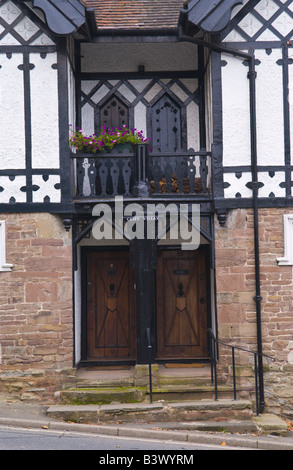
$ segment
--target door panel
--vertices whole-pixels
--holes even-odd
[[[87,353],[88,359],[109,359],[113,360],[118,359],[134,359],[136,355],[136,333],[135,310],[135,302],[133,272],[130,268],[129,257],[129,252],[89,252],[87,256]]]
[[[201,249],[194,251],[182,251],[176,250],[160,252],[158,259],[157,282],[157,350],[158,359],[170,358],[179,359],[187,358],[191,359],[207,357],[207,310],[206,287],[206,270],[205,253]]]

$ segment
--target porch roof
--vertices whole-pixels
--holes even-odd
[[[32,0],[33,7],[41,9],[44,14],[49,27],[55,34],[66,35],[71,34],[87,25],[94,34],[98,31],[137,31],[176,30],[179,24],[187,23],[193,27],[212,33],[218,32],[225,28],[230,21],[232,9],[237,5],[243,5],[244,0]]]
[[[243,5],[244,0],[190,0],[185,3],[185,10],[181,11],[180,19],[185,18],[187,22],[199,29],[209,33],[216,33],[222,31],[228,24],[231,18],[232,9],[238,5]]]
[[[73,33],[85,24],[86,20],[86,10],[79,0],[33,0],[32,4],[34,8],[40,9],[44,14],[48,26],[52,32],[58,35],[67,35]]]
[[[181,8],[185,2],[184,0],[83,0],[83,4],[88,8],[94,8],[96,20],[98,30],[138,30],[175,29],[178,27],[178,22]]]

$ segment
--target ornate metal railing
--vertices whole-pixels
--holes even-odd
[[[210,153],[204,150],[196,152],[191,149],[185,152],[164,153],[148,152],[147,145],[136,145],[132,152],[126,151],[119,153],[118,152],[93,154],[72,154],[75,190],[74,197],[78,199],[110,198],[119,195],[127,197],[134,197],[141,195],[150,197],[175,195],[184,196],[208,196],[211,192],[211,174]],[[139,194],[141,190],[144,194]]]
[[[185,152],[179,152],[163,154],[157,153],[151,153],[149,156],[149,172],[150,190],[152,195],[167,194],[174,194],[185,195],[183,194],[196,195],[200,194],[202,195],[209,194],[210,190],[210,154],[205,151],[195,152],[191,149]]]

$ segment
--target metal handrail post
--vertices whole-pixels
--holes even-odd
[[[150,402],[152,405],[152,372],[151,368],[152,358],[152,353],[151,355],[152,350],[150,334],[150,328],[147,328],[146,332],[147,332],[148,343],[149,357],[149,378],[150,396]]]
[[[217,341],[213,340],[213,350],[214,364],[214,368],[215,386],[215,401],[219,400],[218,399],[218,392],[217,375],[217,366],[216,349],[216,342]]]
[[[208,331],[209,335],[209,345],[211,357],[210,368],[211,366],[211,382],[212,386],[214,382],[214,378],[213,369],[214,365],[213,348],[213,338],[210,332],[211,331]]]
[[[234,400],[236,400],[236,381],[235,364],[235,349],[236,348],[232,347],[232,357],[233,373],[233,384],[234,396]]]
[[[259,400],[258,383],[258,354],[256,353],[254,353],[255,372],[255,387],[256,405],[256,411],[257,417],[259,414]]]

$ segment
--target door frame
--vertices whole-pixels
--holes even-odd
[[[207,291],[206,299],[206,316],[207,314],[206,323],[207,321],[206,333],[208,336],[208,328],[211,328],[211,278],[210,280],[211,272],[211,246],[208,244],[201,244],[199,248],[204,251],[205,260],[206,266],[206,293]],[[159,359],[157,356],[157,346],[158,342],[157,331],[157,313],[157,303],[156,301],[155,310],[155,316],[154,320],[155,330],[155,351],[154,362],[159,364],[170,363],[176,364],[180,363],[184,364],[197,363],[209,363],[210,359],[209,342],[207,337],[208,352],[206,358],[196,358],[192,359],[186,358],[177,358]],[[158,251],[176,251],[181,248],[177,245],[158,245],[157,248]],[[157,291],[156,293],[156,300],[157,298]],[[157,289],[157,282],[156,287]]]
[[[131,246],[89,246],[80,246],[81,288],[81,358],[77,366],[98,366],[121,365],[134,365],[138,363],[137,358],[134,360],[88,360],[87,357],[87,256],[88,252],[119,251],[125,251],[129,253],[130,264],[131,266]],[[151,320],[153,325],[152,337],[153,345],[151,352],[152,359],[152,363],[162,364],[165,363],[194,363],[198,362],[202,363],[210,361],[209,350],[207,359],[184,359],[180,358],[160,359],[157,358],[157,304],[156,300],[157,296],[157,284],[155,279],[152,295],[155,297],[153,316]],[[212,323],[211,280],[211,271],[212,261],[211,263],[212,248],[210,244],[202,244],[199,248],[205,252],[206,269],[207,309],[207,329],[211,327]],[[157,245],[156,250],[161,251],[167,250],[167,251],[180,249],[178,245]],[[138,320],[136,323],[136,340],[138,340],[139,330]],[[138,317],[138,307],[136,307],[136,321]]]
[[[129,262],[130,260],[130,251],[129,246],[82,246],[81,249],[81,359],[78,366],[96,366],[119,365],[132,365],[136,364],[136,360],[115,359],[99,360],[92,360],[87,358],[87,306],[88,302],[87,293],[87,255],[91,252],[129,252]]]

